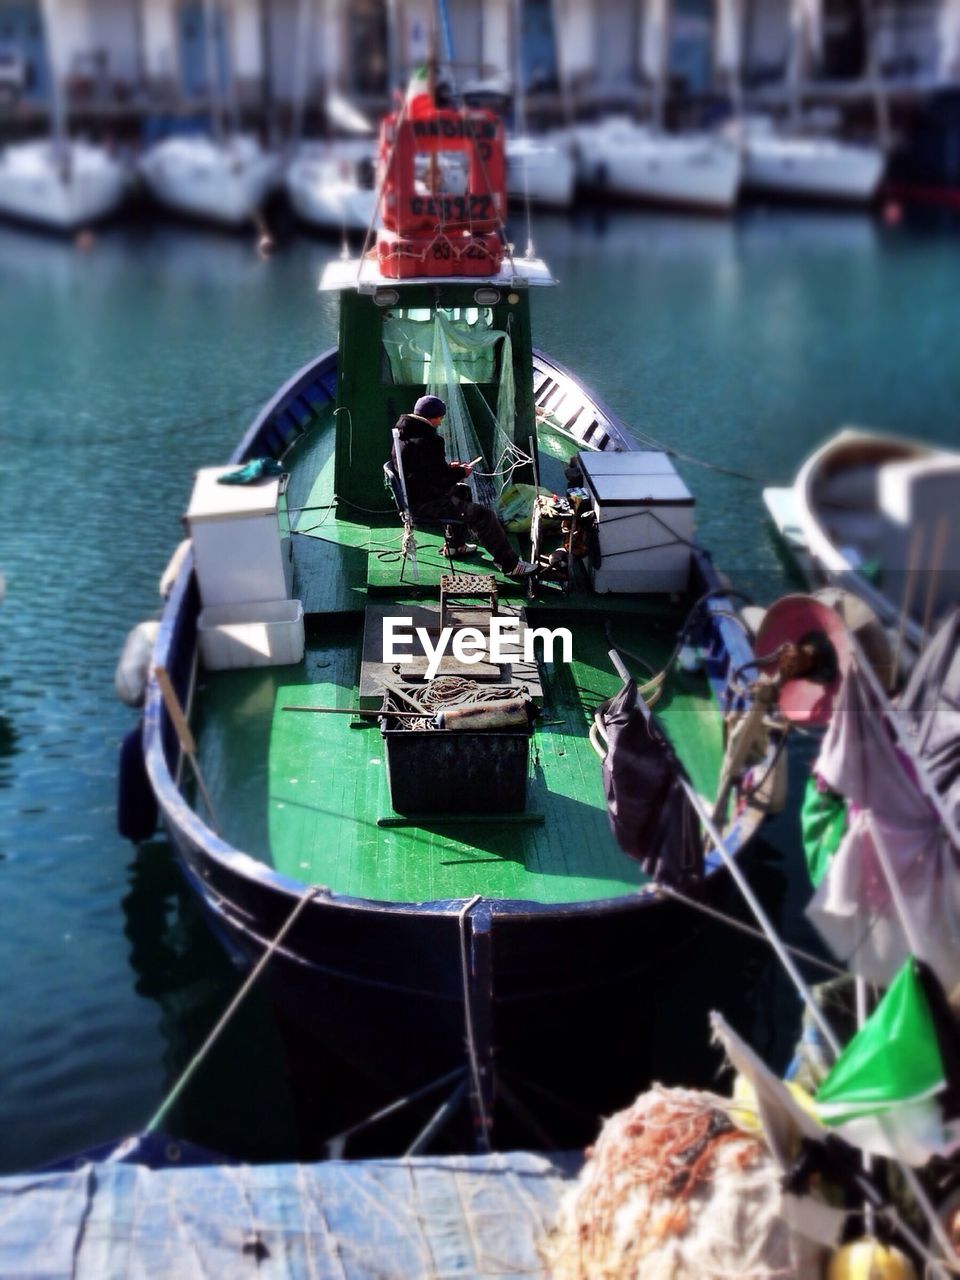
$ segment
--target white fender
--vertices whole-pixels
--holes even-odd
[[[158,620],[148,620],[138,624],[128,633],[115,672],[115,686],[117,694],[121,701],[130,707],[140,707],[143,703],[154,645],[159,628]]]

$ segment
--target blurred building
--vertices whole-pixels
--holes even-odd
[[[332,88],[365,109],[378,112],[435,45],[443,56],[450,51],[459,83],[500,90],[507,98],[520,83],[534,114],[544,118],[643,105],[646,89],[642,58],[646,17],[657,0],[447,0],[442,8],[433,0],[0,0],[0,109],[7,120],[44,112],[53,67],[68,88],[71,105],[92,111],[146,113],[159,109],[189,110],[205,102],[213,75],[219,91],[245,112],[280,111],[300,94],[314,102]],[[871,58],[892,89],[910,94],[956,74],[960,0],[671,0],[668,19],[667,58],[671,90],[681,99],[707,99],[723,89],[715,74],[715,42],[721,5],[735,4],[741,80],[748,97],[774,103],[787,74],[792,16],[798,4],[816,16],[819,40],[809,85],[815,96],[844,98],[862,93]]]

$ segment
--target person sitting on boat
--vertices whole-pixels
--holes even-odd
[[[402,414],[396,425],[399,432],[402,469],[410,511],[414,519],[441,520],[448,517],[461,521],[478,539],[504,573],[513,577],[527,577],[536,572],[536,566],[520,559],[510,543],[505,528],[497,515],[490,507],[474,502],[464,482],[472,472],[472,464],[446,461],[444,442],[438,430],[446,413],[446,404],[438,396],[424,395],[417,400],[413,413]],[[465,543],[452,549],[452,554],[463,556],[476,552],[475,544]]]

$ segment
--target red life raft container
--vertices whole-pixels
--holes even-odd
[[[499,234],[471,235],[469,231],[438,232],[433,238],[403,237],[395,232],[383,229],[378,233],[377,253],[380,270],[384,276],[397,279],[417,277],[472,276],[489,276],[499,272],[503,256],[503,243]]]
[[[503,122],[489,110],[437,108],[431,104],[411,114],[403,109],[385,118],[381,126],[379,146],[382,227],[378,233],[377,254],[382,273],[388,277],[490,275],[499,271],[503,256],[502,228],[506,205]],[[455,190],[446,190],[456,173]]]

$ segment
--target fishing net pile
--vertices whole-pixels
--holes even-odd
[[[579,1178],[562,1201],[554,1230],[542,1248],[554,1280],[733,1280],[812,1280],[822,1274],[823,1255],[819,1248],[793,1232],[782,1217],[779,1168],[760,1139],[735,1127],[729,1117],[729,1101],[708,1093],[656,1086],[606,1122]]]

